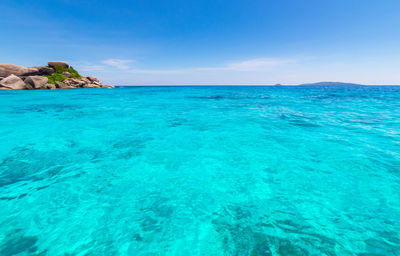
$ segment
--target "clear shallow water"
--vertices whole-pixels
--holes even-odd
[[[400,255],[400,87],[304,88],[268,87],[137,87],[131,88],[40,91],[0,91],[0,255]]]

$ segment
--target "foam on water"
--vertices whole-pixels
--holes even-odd
[[[400,255],[400,87],[291,87],[136,87],[132,88],[32,91],[0,91],[0,255]]]

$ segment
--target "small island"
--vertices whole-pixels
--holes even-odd
[[[111,85],[103,85],[96,77],[90,76],[86,77],[82,76],[71,66],[67,62],[61,61],[50,61],[47,66],[26,67],[9,64],[0,64],[0,90],[32,90],[55,89],[95,88],[115,88]]]
[[[324,81],[326,82],[309,83],[303,84],[298,85],[301,86],[314,86],[319,87],[317,86],[325,87],[329,87],[346,86],[365,86],[361,84],[350,83],[338,82],[328,82]]]

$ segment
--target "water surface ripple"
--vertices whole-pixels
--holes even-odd
[[[400,255],[400,87],[138,87],[130,88],[0,92],[0,255],[246,255]]]

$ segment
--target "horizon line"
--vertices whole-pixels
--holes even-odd
[[[201,87],[212,86],[216,87],[221,86],[233,86],[254,87],[302,87],[300,86],[307,87],[338,87],[343,86],[341,87],[360,86],[400,86],[400,84],[351,84],[347,85],[343,84],[339,85],[320,85],[306,84],[284,85],[269,84],[257,85],[227,84],[215,84],[217,85],[209,84],[168,84],[164,85],[160,84],[138,85],[120,85],[114,84],[115,86],[122,87],[136,87],[157,86],[173,87],[184,86],[197,86]]]

